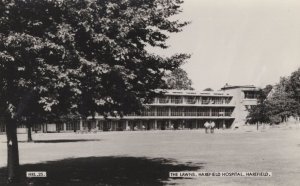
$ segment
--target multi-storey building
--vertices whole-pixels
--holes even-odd
[[[56,132],[60,131],[64,132],[71,131],[100,131],[107,130],[111,131],[124,130],[154,130],[177,129],[193,129],[204,128],[204,123],[207,121],[214,121],[217,128],[231,128],[246,123],[247,109],[257,104],[257,92],[259,89],[253,86],[232,86],[226,85],[219,91],[207,91],[179,90],[166,90],[163,96],[154,98],[153,102],[145,105],[145,109],[140,114],[134,113],[121,117],[109,117],[105,120],[103,116],[97,115],[93,118],[84,121],[82,120],[74,121],[62,124],[46,124],[33,126],[32,130],[38,132]],[[26,127],[21,125],[18,130],[20,132],[26,132]],[[3,132],[5,130],[2,125],[0,128]]]
[[[217,129],[223,126],[229,128],[234,119],[235,118],[231,116],[235,106],[232,101],[232,95],[223,91],[212,92],[208,91],[199,92],[195,91],[173,90],[167,90],[162,97],[155,98],[152,103],[145,105],[146,108],[143,110],[141,114],[137,114],[133,113],[122,118],[108,117],[108,130],[126,130],[143,129],[147,130],[156,129],[182,129],[189,128],[187,129],[203,128],[205,121],[215,121]],[[96,116],[94,121],[99,128],[105,128],[105,122],[103,116]],[[86,126],[91,128],[92,124]]]
[[[227,84],[221,89],[221,90],[228,93],[233,96],[233,100],[235,107],[234,111],[232,115],[235,119],[233,124],[232,127],[235,127],[239,125],[247,123],[247,119],[246,118],[248,114],[248,110],[254,106],[258,104],[257,97],[258,99],[258,93],[260,89],[252,85],[238,86],[231,86]]]

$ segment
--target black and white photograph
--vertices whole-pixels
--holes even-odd
[[[300,1],[294,0],[11,0],[0,0],[0,186],[160,186],[164,185],[189,186],[300,186]]]

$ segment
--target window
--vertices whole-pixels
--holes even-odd
[[[209,108],[198,108],[197,113],[198,116],[210,116],[210,113]]]
[[[41,125],[39,124],[35,124],[32,126],[32,130],[35,131],[41,131]]]
[[[177,108],[171,108],[171,116],[182,116],[183,114],[183,109],[179,107]]]
[[[66,124],[66,130],[80,130],[80,121],[71,121],[67,123]]]
[[[212,98],[212,99],[211,103],[214,104],[223,104],[223,101],[224,99],[220,97],[216,97]]]
[[[225,115],[224,110],[223,108],[212,108],[212,116],[219,116],[217,117],[221,116],[224,116]]]
[[[225,104],[229,104],[231,102],[231,98],[229,97],[227,98],[225,98]]]
[[[134,112],[127,114],[127,116],[134,116],[138,115]]]
[[[204,104],[209,104],[210,102],[210,101],[209,97],[202,97],[202,99],[201,103]]]
[[[155,109],[151,107],[152,108],[145,108],[142,113],[143,116],[155,116]]]
[[[189,104],[195,104],[197,102],[197,98],[195,97],[187,97],[186,99],[186,103]]]
[[[227,109],[229,108],[225,109],[225,116],[231,116],[233,111],[233,109]]]
[[[169,116],[169,109],[166,107],[158,107],[157,110],[157,116]]]
[[[169,98],[167,97],[160,97],[162,98],[158,98],[159,103],[166,104],[164,103],[169,103]]]
[[[171,99],[171,103],[175,104],[179,104],[183,103],[183,101],[182,97],[178,96],[172,96]]]
[[[58,131],[63,131],[64,129],[64,124],[60,123],[58,124],[56,124],[57,130]]]
[[[257,92],[253,91],[244,91],[245,99],[256,99],[257,97]]]
[[[197,109],[192,107],[190,108],[185,108],[185,113],[184,111],[185,115],[186,116],[197,116]]]
[[[97,126],[98,126],[98,130],[104,130],[104,121],[99,120]]]

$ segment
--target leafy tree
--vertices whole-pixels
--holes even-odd
[[[202,91],[215,91],[211,88],[206,88]]]
[[[246,118],[247,118],[247,120],[250,124],[261,123],[265,123],[270,121],[269,114],[269,104],[267,100],[266,100],[269,94],[273,87],[272,85],[268,85],[264,88],[259,90],[258,95],[258,104],[255,106],[251,107],[248,111],[249,112]]]
[[[259,89],[258,98],[258,102],[260,103],[264,102],[267,98],[270,92],[272,91],[273,87],[272,85],[266,85],[266,87],[260,90]]]
[[[165,78],[164,76],[167,85],[167,89],[189,90],[193,90],[192,83],[192,82],[189,78],[187,72],[185,71],[181,68],[178,68],[165,75]]]
[[[265,123],[270,121],[269,117],[268,108],[268,104],[264,103],[261,103],[249,109],[249,112],[247,116],[247,119],[250,124],[261,123]]]
[[[294,98],[299,102],[300,102],[300,69],[299,67],[296,71],[291,74],[290,78],[290,82],[293,93]],[[298,114],[300,115],[300,111]]]
[[[258,99],[258,105],[249,110],[249,113],[247,117],[250,123],[256,123],[260,122],[264,123],[265,122],[278,123],[286,121],[290,116],[298,116],[299,114],[300,103],[295,99],[295,93],[291,81],[291,77],[282,77],[279,83],[275,86],[268,85],[260,91]],[[268,96],[271,91],[272,89],[272,95]]]
[[[154,90],[166,84],[162,78],[168,72],[178,68],[189,56],[185,54],[177,54],[167,59],[148,52],[145,47],[149,45],[155,47],[166,48],[167,33],[178,32],[188,23],[168,19],[172,16],[181,12],[180,6],[183,2],[179,0],[83,0],[79,1],[67,0],[5,0],[0,2],[0,107],[5,118],[7,132],[8,162],[8,179],[10,183],[18,178],[19,161],[16,128],[20,122],[30,122],[38,120],[40,122],[62,122],[62,116],[70,114],[79,115],[83,118],[94,116],[96,112],[105,115],[112,113],[126,114],[141,108],[143,103],[147,102],[158,93]]]
[[[300,108],[300,104],[294,99],[292,94],[291,92],[287,92],[288,89],[285,87],[285,80],[280,83],[279,83],[276,88],[275,91],[270,99],[268,99],[269,109],[270,116],[277,116],[281,118],[281,122],[282,122],[286,121],[288,117],[293,116],[295,116],[294,117],[298,115],[298,109]]]

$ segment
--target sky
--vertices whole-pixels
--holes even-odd
[[[185,0],[182,13],[175,17],[181,20],[191,21],[191,24],[185,27],[182,32],[170,35],[168,42],[169,48],[165,50],[160,49],[155,51],[163,55],[168,56],[175,53],[188,53],[193,55],[183,67],[186,71],[193,82],[193,87],[197,90],[202,90],[209,87],[218,90],[227,83],[231,85],[254,85],[259,87],[263,87],[268,84],[274,84],[278,82],[281,76],[287,76],[300,67],[300,1],[294,0],[189,0]]]

